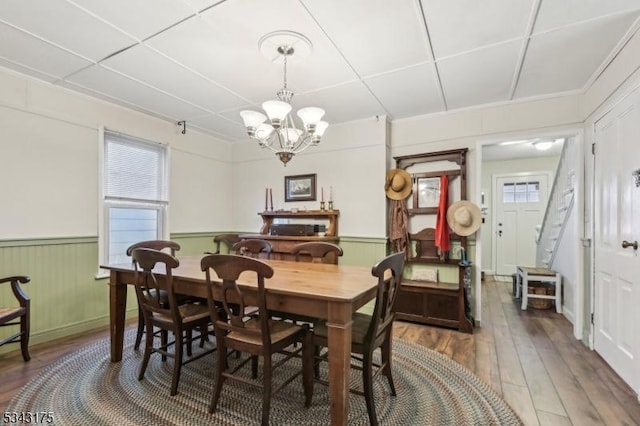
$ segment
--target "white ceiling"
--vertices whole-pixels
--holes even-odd
[[[313,44],[312,56],[301,62],[288,64],[288,85],[297,93],[292,102],[294,109],[313,105],[327,109],[326,120],[335,124],[383,114],[396,119],[462,108],[586,90],[640,25],[640,0],[211,0],[1,0],[0,5],[0,65],[49,82],[137,109],[174,122],[186,120],[188,129],[195,128],[229,141],[247,139],[238,111],[248,108],[256,109],[282,86],[282,65],[268,61],[259,51],[258,40],[274,30],[290,30],[304,34]]]

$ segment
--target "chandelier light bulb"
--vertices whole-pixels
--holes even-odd
[[[240,113],[248,132],[251,136],[255,131],[255,129],[259,127],[267,118],[265,115],[259,112],[250,110],[244,110],[240,112]]]
[[[305,128],[309,130],[313,130],[324,115],[326,113],[323,109],[315,107],[308,107],[298,110],[297,114],[303,122]]]
[[[289,113],[291,110],[291,105],[286,102],[273,100],[263,102],[262,106],[272,123],[273,127],[278,128],[280,127],[281,123]]]

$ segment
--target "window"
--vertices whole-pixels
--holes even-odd
[[[157,143],[146,141],[109,131],[104,131],[103,179],[103,216],[104,232],[102,236],[102,260],[108,264],[126,263],[130,261],[126,253],[127,247],[136,242],[144,240],[163,239],[164,235],[165,219],[168,201],[167,192],[167,152],[166,147]]]
[[[531,182],[505,183],[503,186],[503,203],[536,203],[540,201],[540,185],[538,181]]]

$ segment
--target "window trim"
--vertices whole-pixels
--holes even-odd
[[[98,269],[95,279],[101,279],[109,276],[109,271],[99,267],[108,263],[109,225],[109,208],[116,207],[154,209],[158,210],[158,239],[167,239],[169,224],[169,212],[170,160],[171,162],[169,145],[106,129],[102,124],[98,128],[98,183],[99,187],[98,194]],[[107,197],[105,191],[105,167],[106,133],[117,135],[134,143],[146,144],[160,146],[164,154],[163,174],[164,178],[161,200],[151,200],[121,197]]]

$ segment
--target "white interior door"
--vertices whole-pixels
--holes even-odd
[[[595,271],[594,320],[594,345],[596,350],[633,389],[640,394],[640,257],[632,245],[623,249],[623,241],[629,242],[640,241],[640,190],[632,173],[640,168],[640,144],[638,140],[640,133],[640,90],[637,90],[596,123],[595,135],[596,145],[595,167],[594,262]]]
[[[536,256],[536,226],[542,223],[548,198],[548,174],[520,174],[508,176],[499,176],[494,179],[494,195],[496,216],[495,231],[496,275],[510,275],[516,272],[516,266],[535,266]]]

